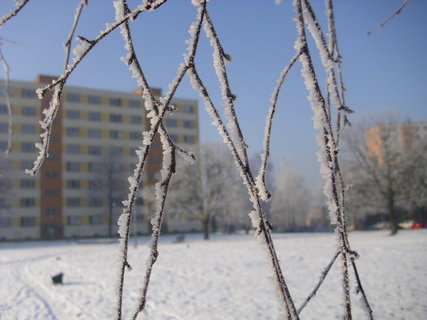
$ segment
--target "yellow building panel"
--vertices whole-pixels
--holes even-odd
[[[42,217],[38,216],[36,218],[36,226],[40,226],[41,222],[41,218]]]
[[[85,94],[80,94],[80,102],[83,103],[88,103],[88,96]]]
[[[12,227],[20,227],[20,217],[12,217]]]
[[[84,137],[88,136],[88,128],[82,127],[80,129],[80,137]]]
[[[109,137],[109,130],[101,130],[101,137],[104,139],[108,139]]]
[[[122,119],[123,123],[130,123],[130,119],[129,115],[125,114],[123,116],[122,114]]]
[[[89,216],[81,216],[81,223],[82,225],[86,225],[89,224]]]
[[[87,189],[89,188],[89,184],[88,180],[82,180],[81,179],[80,184],[81,189]]]
[[[87,120],[88,118],[88,112],[86,111],[80,111],[80,119],[83,120]]]
[[[106,113],[101,113],[101,121],[104,122],[109,122],[109,115]]]
[[[107,215],[103,215],[102,218],[102,224],[108,224],[108,216]]]
[[[11,163],[12,168],[15,169],[20,169],[21,165],[21,164],[20,160],[12,160]]]
[[[83,172],[87,172],[88,170],[88,163],[86,162],[81,162],[80,165],[80,171]]]
[[[122,131],[122,138],[125,139],[129,139],[130,134],[129,133],[128,131]]]
[[[123,98],[121,98],[123,108],[124,107],[129,107],[129,99]]]
[[[21,127],[21,125],[16,123],[13,123],[12,126],[13,133],[20,133],[22,132]]]
[[[16,97],[20,96],[21,94],[21,89],[19,88],[13,88],[12,95]]]
[[[81,206],[83,207],[87,207],[88,205],[88,199],[86,198],[81,198]]]
[[[110,104],[109,103],[109,98],[105,96],[101,96],[101,104],[106,105]]]
[[[87,155],[88,153],[88,145],[80,145],[80,154],[83,155]]]

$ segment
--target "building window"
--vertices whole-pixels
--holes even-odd
[[[2,123],[4,122],[0,123],[0,133],[7,133],[9,128],[9,127],[8,123]]]
[[[149,162],[152,163],[159,163],[161,162],[161,158],[159,157],[153,157],[153,156],[149,158]]]
[[[25,189],[34,189],[35,187],[35,180],[33,179],[21,179],[20,182],[20,188]]]
[[[36,226],[36,218],[34,217],[20,217],[20,226],[25,227],[32,227]]]
[[[102,198],[89,198],[89,207],[102,207],[102,203],[103,204]]]
[[[67,136],[74,137],[79,137],[80,135],[80,128],[73,127],[69,127],[66,129],[67,135]]]
[[[109,153],[114,156],[118,155],[122,155],[123,153],[123,148],[121,147],[110,147]]]
[[[68,93],[67,96],[67,100],[68,102],[72,102],[76,103],[80,102],[80,95],[75,93]]]
[[[80,187],[80,180],[67,180],[67,188],[72,189],[79,189]]]
[[[92,128],[88,130],[88,136],[91,138],[100,138],[101,136],[101,130],[99,129],[92,129]]]
[[[118,114],[110,114],[109,118],[110,120],[110,122],[117,123],[123,122],[122,121],[122,115]]]
[[[184,135],[184,143],[190,144],[194,144],[195,142],[195,138],[194,136]]]
[[[34,207],[35,205],[35,198],[21,198],[20,201],[20,206],[23,207]]]
[[[67,207],[80,207],[81,205],[81,199],[77,197],[76,198],[72,197],[74,198],[67,198],[66,201]]]
[[[21,160],[20,165],[20,169],[22,170],[31,169],[33,166],[33,161],[31,160]]]
[[[99,105],[101,102],[101,98],[98,96],[89,95],[88,98],[88,103],[90,104],[94,104]]]
[[[56,153],[50,152],[48,155],[47,161],[48,160],[55,160],[57,157]]]
[[[90,225],[101,225],[102,223],[102,215],[90,215],[89,217],[89,221]]]
[[[23,106],[21,110],[21,114],[24,116],[35,116],[36,114],[36,108],[31,106]]]
[[[135,204],[138,206],[142,206],[144,205],[143,198],[140,197],[136,199]]]
[[[46,189],[45,191],[45,195],[48,196],[56,196],[57,194],[57,190],[53,189]]]
[[[118,107],[122,105],[122,102],[120,98],[113,98],[112,96],[109,100],[109,104],[112,106],[118,106]]]
[[[80,154],[80,145],[74,144],[68,144],[67,147],[67,153],[72,154]]]
[[[139,140],[141,137],[141,133],[137,131],[130,131],[129,134],[129,138],[132,140]]]
[[[89,180],[89,189],[92,190],[101,190],[102,188],[102,181],[100,180]]]
[[[88,120],[93,121],[100,121],[101,119],[101,114],[98,112],[89,112],[88,115]]]
[[[35,90],[29,89],[22,89],[21,92],[21,96],[25,98],[29,98],[34,99],[35,97]]]
[[[194,113],[194,107],[191,105],[186,104],[186,105],[183,106],[183,112],[186,113]]]
[[[184,128],[194,128],[194,122],[190,120],[184,120],[183,124]]]
[[[34,144],[29,142],[22,142],[21,145],[21,151],[24,152],[33,152],[34,150]]]
[[[8,146],[8,142],[6,141],[0,141],[0,150],[3,151],[7,150]]]
[[[175,119],[167,119],[166,122],[166,126],[169,127],[177,127],[177,120]]]
[[[47,172],[46,170],[46,177],[51,178],[56,177],[57,175],[57,171],[52,170],[48,170]],[[67,165],[67,170],[68,168],[68,163]]]
[[[70,119],[80,119],[80,111],[74,110],[68,110],[67,113],[67,118]]]
[[[8,109],[6,105],[0,105],[0,114],[8,114]]]
[[[81,225],[81,217],[79,216],[67,216],[67,225],[76,226]]]
[[[139,108],[141,107],[141,103],[140,100],[129,100],[129,106],[132,108]]]
[[[32,124],[22,124],[21,129],[22,133],[27,134],[35,134],[36,132],[36,126]]]
[[[89,146],[88,149],[88,153],[91,155],[100,155],[102,152],[101,146]]]
[[[9,217],[0,217],[0,226],[4,228],[5,227],[11,227],[12,225],[12,219]]]
[[[66,166],[67,170],[67,171],[72,172],[76,172],[80,171],[80,163],[78,162],[67,162]]]
[[[110,133],[110,138],[113,139],[121,139],[122,137],[122,135],[120,131],[116,130],[111,130]]]
[[[51,215],[55,215],[57,212],[58,211],[57,208],[46,208],[46,214]]]
[[[169,135],[172,141],[174,142],[178,142],[178,136],[175,134],[171,134]]]
[[[136,115],[131,115],[130,118],[130,123],[133,124],[140,124],[141,122],[141,117]]]
[[[100,163],[97,163],[89,162],[88,168],[89,170],[89,172],[100,172],[102,171],[102,167]]]

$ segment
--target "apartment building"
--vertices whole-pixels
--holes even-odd
[[[384,153],[389,151],[398,152],[404,152],[421,140],[427,140],[427,122],[408,122],[404,123],[400,123],[378,124],[365,131],[364,137],[369,156],[377,159],[380,164],[384,163]]]
[[[116,233],[117,229],[116,221],[122,210],[121,201],[125,199],[128,191],[127,179],[133,172],[137,161],[135,152],[141,143],[141,134],[148,126],[140,90],[130,93],[67,86],[64,90],[61,107],[56,117],[50,144],[49,155],[38,174],[34,177],[24,173],[25,169],[31,168],[37,154],[34,144],[39,141],[41,130],[38,123],[43,110],[49,103],[49,95],[40,101],[36,96],[35,90],[52,81],[53,77],[40,75],[34,82],[11,81],[9,87],[13,118],[12,152],[6,158],[3,151],[7,148],[8,130],[8,122],[6,100],[3,89],[0,98],[0,184],[2,189],[0,197],[0,239],[7,240],[34,239],[55,239],[79,237],[107,236]],[[199,143],[198,106],[196,100],[176,99],[172,102],[177,108],[176,112],[165,119],[165,124],[172,138],[179,144],[195,145]],[[157,142],[152,145],[152,151],[147,163],[144,181],[145,185],[154,183],[158,178],[161,165],[161,144]],[[148,218],[141,196],[135,206],[135,232],[144,233],[149,231]],[[155,93],[160,96],[160,90],[156,89]]]

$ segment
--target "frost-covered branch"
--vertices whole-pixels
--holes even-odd
[[[163,159],[162,182],[158,185],[156,195],[157,205],[156,215],[153,221],[153,229],[151,247],[151,255],[147,263],[147,268],[138,306],[134,315],[135,319],[145,306],[146,298],[152,268],[157,259],[157,249],[167,192],[171,176],[175,168],[175,155],[177,148],[168,135],[162,121],[174,94],[188,69],[193,65],[198,43],[201,26],[205,11],[205,3],[203,2],[198,11],[197,21],[193,23],[190,29],[191,38],[189,42],[188,52],[184,59],[185,63],[180,65],[177,76],[170,85],[168,94],[159,103],[155,98],[148,84],[134,49],[130,30],[127,22],[121,26],[121,33],[125,41],[125,45],[128,55],[121,60],[128,64],[129,68],[143,90],[144,103],[151,126],[150,130],[144,132],[143,146],[138,152],[138,163],[133,176],[129,178],[130,185],[129,189],[128,200],[123,202],[125,207],[119,219],[119,229],[121,249],[121,264],[118,291],[117,319],[121,319],[122,309],[124,278],[125,270],[129,264],[127,258],[129,236],[134,204],[142,176],[144,165],[156,133],[159,132],[164,150]],[[114,2],[116,13],[116,19],[120,20],[129,11],[126,0]],[[179,152],[194,160],[195,157],[179,148]]]
[[[381,23],[367,32],[368,35],[370,35],[380,29],[389,22],[396,16],[402,12],[402,11],[409,1],[410,0],[403,0],[403,1],[400,7],[390,16]]]
[[[36,89],[39,99],[42,99],[48,90],[54,89],[53,97],[49,107],[43,111],[44,117],[43,121],[40,122],[41,126],[44,131],[41,135],[42,143],[36,143],[36,147],[39,151],[38,155],[33,164],[33,168],[25,172],[32,175],[36,174],[45,159],[48,155],[49,142],[51,134],[52,125],[57,113],[60,104],[63,88],[68,78],[75,69],[88,53],[103,39],[115,29],[130,19],[135,19],[141,12],[156,9],[168,0],[158,0],[158,1],[139,6],[134,10],[112,24],[107,24],[106,29],[99,34],[94,40],[89,40],[81,36],[77,36],[80,42],[73,50],[74,57],[72,65],[68,65],[66,69],[60,77],[59,77],[50,84],[42,88]]]
[[[16,6],[14,10],[13,10],[4,16],[0,18],[0,29],[4,23],[5,24],[8,20],[17,15],[22,8],[27,4],[29,0],[20,0],[16,2]]]
[[[301,312],[312,298],[315,296],[318,290],[322,284],[336,260],[340,253],[341,252],[337,251],[329,263],[324,269],[321,274],[319,280],[312,291],[309,295],[304,301],[298,309],[298,314],[302,313]]]
[[[374,320],[373,313],[368,300],[362,285],[360,278],[354,258],[351,258],[351,263],[354,271],[357,284],[357,287],[356,292],[361,294],[361,301],[363,309],[364,309],[368,316],[370,320]]]
[[[295,0],[294,5],[297,16],[296,20],[298,33],[298,38],[295,44],[295,48],[297,51],[301,50],[300,61],[302,65],[302,75],[304,79],[306,87],[309,92],[309,98],[314,114],[314,126],[319,132],[317,139],[321,150],[318,154],[322,175],[325,181],[324,192],[328,200],[328,206],[331,223],[337,225],[336,230],[341,256],[343,279],[344,299],[345,313],[344,317],[348,320],[352,318],[351,311],[350,289],[348,267],[348,258],[349,252],[347,236],[343,220],[339,189],[336,173],[339,169],[336,165],[338,151],[332,129],[330,114],[328,112],[325,100],[320,89],[315,71],[307,42],[305,30],[305,18],[303,12],[302,0]]]
[[[81,0],[76,10],[76,12],[74,16],[74,21],[71,29],[67,39],[64,43],[63,45],[65,50],[65,63],[64,68],[66,71],[69,60],[71,48],[71,43],[81,14],[84,7],[84,6],[88,4],[88,0]]]
[[[204,84],[197,72],[196,67],[189,69],[190,80],[193,87],[199,94],[203,100],[207,111],[213,120],[213,124],[217,129],[230,150],[237,168],[247,188],[254,210],[250,214],[252,222],[261,243],[265,248],[270,260],[275,276],[278,292],[283,304],[283,308],[286,309],[289,319],[299,319],[296,309],[281,269],[271,236],[271,225],[268,221],[261,207],[261,202],[259,193],[248,163],[247,166],[242,159],[235,144],[224,123],[218,111],[214,105]]]
[[[267,164],[270,153],[270,146],[271,134],[273,119],[275,113],[277,102],[281,88],[288,73],[298,59],[301,52],[297,52],[290,62],[282,71],[277,82],[277,86],[276,86],[270,99],[271,105],[266,119],[264,139],[263,142],[263,152],[261,156],[261,165],[256,180],[257,186],[262,200],[266,201],[270,199],[271,195],[267,188],[265,180]]]
[[[12,124],[13,122],[11,104],[10,100],[9,85],[9,79],[10,69],[8,64],[3,54],[1,46],[1,38],[0,41],[0,60],[3,66],[5,77],[4,81],[5,83],[3,90],[4,92],[4,97],[5,97],[8,116],[8,140],[7,149],[5,150],[5,154],[7,155],[11,152],[12,144],[12,137],[13,133]]]
[[[240,156],[245,165],[248,165],[249,161],[247,153],[247,146],[244,140],[243,135],[236,114],[234,106],[234,101],[236,97],[231,90],[226,69],[226,64],[231,61],[231,57],[224,51],[217,34],[213,23],[208,13],[207,12],[204,27],[205,32],[210,41],[210,43],[213,49],[213,62],[216,73],[220,83],[221,90],[223,101],[224,101],[225,115],[228,121],[228,125],[231,130],[232,136],[233,138],[237,139],[236,146]]]

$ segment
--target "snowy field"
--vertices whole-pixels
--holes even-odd
[[[155,266],[146,309],[137,319],[195,319],[199,320],[222,319],[278,319],[279,310],[272,281],[272,274],[265,255],[253,235],[229,236],[215,236],[209,241],[202,241],[200,235],[187,236],[184,243],[173,243],[174,237],[166,236],[161,240],[159,260]],[[62,241],[52,242],[0,243],[0,320],[95,319],[113,319],[115,300],[113,289],[116,283],[118,247],[117,243],[79,243]],[[396,237],[389,237],[386,232],[355,232],[350,234],[350,240],[354,249],[360,253],[358,267],[376,319],[427,319],[427,230],[401,231]],[[322,270],[333,256],[335,248],[334,234],[287,234],[275,236],[275,242],[287,281],[297,307],[312,289]],[[301,314],[301,319],[340,319],[342,314],[338,264],[336,264],[316,296]],[[125,320],[134,307],[148,251],[148,238],[141,237],[138,248],[130,247],[130,259],[133,269],[128,275],[125,290]],[[354,309],[354,319],[366,319],[359,305],[357,296],[353,295]],[[60,271],[64,273],[64,286],[51,285],[51,276]],[[352,280],[354,293],[354,276]]]

